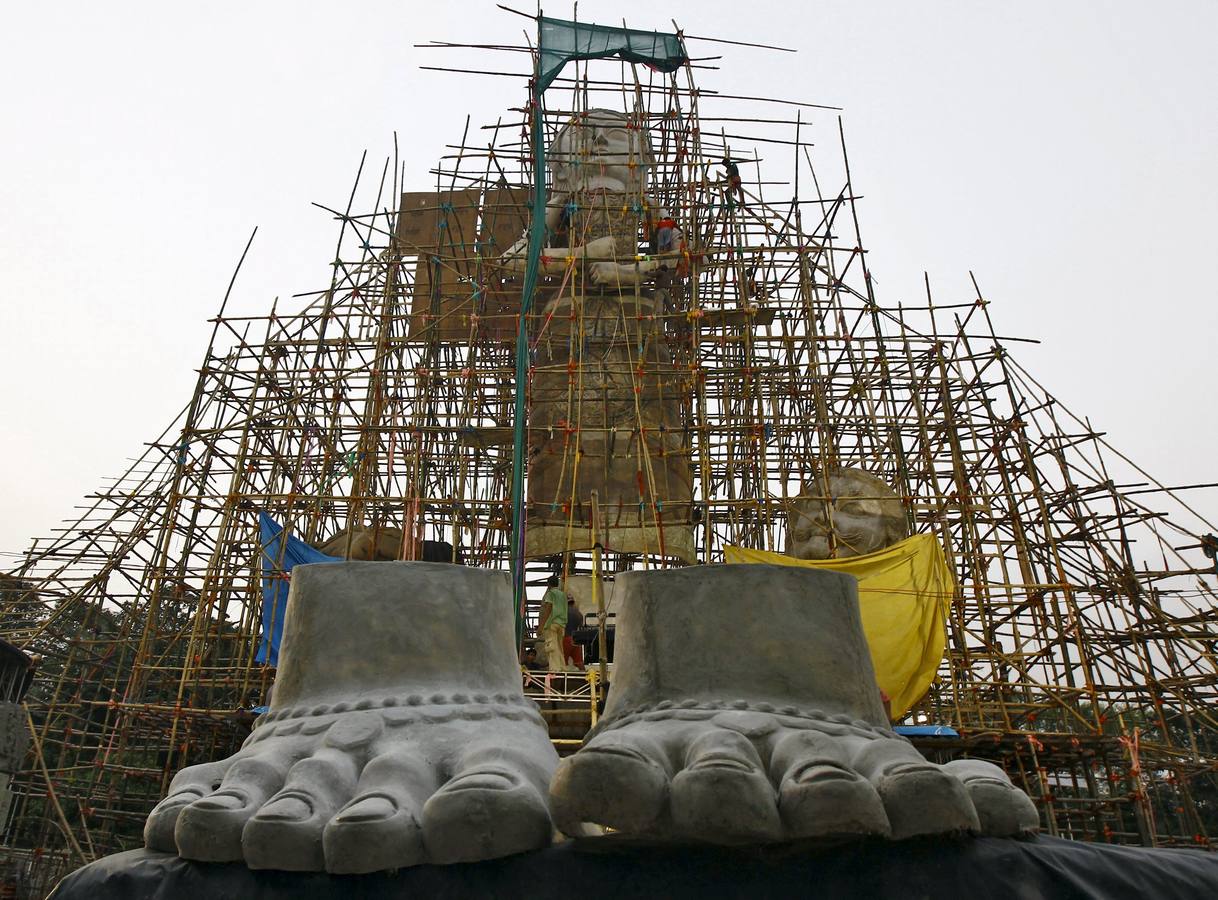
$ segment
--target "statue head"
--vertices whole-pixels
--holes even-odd
[[[856,467],[830,470],[826,479],[819,478],[805,486],[800,496],[789,503],[786,554],[801,559],[831,559],[831,544],[837,558],[862,555],[884,549],[908,536],[908,524],[900,498],[888,483]]]
[[[552,140],[547,153],[547,162],[551,171],[554,191],[572,194],[579,190],[602,189],[635,194],[645,187],[649,169],[653,162],[652,150],[645,130],[630,126],[627,114],[605,109],[591,109],[572,118]]]

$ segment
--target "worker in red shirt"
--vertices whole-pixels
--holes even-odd
[[[660,254],[672,252],[676,249],[676,220],[669,215],[665,215],[655,223],[655,253]]]

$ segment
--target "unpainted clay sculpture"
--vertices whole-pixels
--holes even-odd
[[[415,558],[431,562],[464,562],[459,546],[455,553],[451,544],[444,541],[419,539],[409,542],[405,539],[402,529],[395,526],[376,524],[367,526],[355,526],[349,534],[347,529],[342,530],[329,539],[314,546],[321,552],[332,557],[366,561],[394,561],[402,559],[404,552],[413,553]]]
[[[526,554],[533,557],[591,548],[597,542],[614,551],[677,557],[693,563],[692,477],[686,433],[690,388],[673,363],[664,324],[666,288],[653,288],[653,281],[670,285],[680,258],[680,229],[673,225],[664,232],[665,247],[652,256],[640,258],[640,235],[647,225],[672,220],[646,194],[652,155],[646,131],[622,113],[595,108],[574,118],[554,138],[547,155],[553,181],[545,218],[550,242],[541,252],[541,271],[563,279],[544,299],[531,387]],[[527,248],[526,235],[503,256],[507,268],[523,271]],[[599,496],[601,532],[591,532],[591,493]]]
[[[546,846],[554,833],[544,792],[558,759],[536,706],[523,696],[514,640],[512,592],[508,573],[429,562],[348,562],[298,566],[293,571],[279,667],[271,707],[237,754],[225,760],[186,768],[173,779],[168,796],[151,812],[145,828],[146,846],[196,861],[244,861],[250,868],[361,873],[415,865],[483,860]]]
[[[400,559],[403,540],[403,533],[401,529],[393,526],[378,526],[368,528],[358,527],[349,534],[346,528],[315,547],[321,552],[330,556],[352,560],[373,561],[390,561]]]
[[[908,522],[900,498],[892,488],[882,480],[858,468],[846,467],[831,470],[827,475],[806,486],[800,497],[791,502],[788,511],[787,554],[799,559],[816,560],[857,556],[879,551],[909,536]]]
[[[831,836],[875,835],[898,839],[942,833],[1025,834],[1038,828],[1036,808],[997,766],[972,759],[937,765],[927,762],[908,741],[894,733],[886,720],[859,617],[856,579],[839,573],[770,565],[730,565],[630,572],[617,577],[618,631],[614,678],[604,715],[581,750],[561,762],[551,784],[551,804],[560,829],[576,835],[590,823],[649,840],[722,844],[783,842]]]
[[[611,286],[634,285],[653,280],[661,270],[676,268],[681,237],[679,227],[671,237],[673,250],[645,259],[638,259],[638,233],[646,212],[657,222],[670,215],[647,195],[647,182],[654,159],[647,132],[622,112],[597,108],[578,114],[559,131],[547,149],[546,160],[551,172],[551,192],[547,201],[545,222],[549,241],[541,251],[540,268],[545,275],[563,275],[572,259],[585,267],[591,282]],[[523,274],[527,263],[528,237],[527,233],[502,255],[507,268]]]

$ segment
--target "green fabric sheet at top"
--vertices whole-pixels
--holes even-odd
[[[540,54],[537,88],[538,92],[543,91],[552,84],[568,61],[580,59],[598,59],[616,55],[627,61],[650,65],[663,72],[673,72],[686,62],[687,57],[677,34],[612,27],[541,17],[539,21],[539,42]]]

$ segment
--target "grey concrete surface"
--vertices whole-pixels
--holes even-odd
[[[523,696],[514,640],[511,588],[507,573],[425,562],[349,562],[295,567],[272,706],[238,753],[228,759],[185,769],[174,778],[168,796],[152,811],[145,828],[146,847],[208,862],[244,861],[251,868],[360,874],[421,864],[482,860],[546,846],[554,833],[544,791],[558,759],[538,710]]]
[[[0,701],[0,773],[12,775],[21,769],[30,743],[30,733],[24,708],[18,703],[4,702]]]
[[[838,573],[778,566],[730,565],[628,573],[617,577],[618,626],[615,677],[603,717],[581,750],[561,763],[551,783],[551,804],[560,828],[569,834],[584,833],[590,823],[658,842],[763,844],[842,836],[874,835],[901,839],[926,834],[975,833],[1003,836],[1030,833],[1039,825],[1035,808],[998,767],[979,761],[940,766],[928,762],[886,722],[859,616],[855,579]]]

